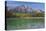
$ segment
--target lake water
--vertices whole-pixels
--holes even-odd
[[[16,30],[21,29],[19,30],[24,29],[37,29],[44,28],[44,18],[40,19],[28,19],[16,18],[8,18],[6,19],[7,21],[7,30]]]

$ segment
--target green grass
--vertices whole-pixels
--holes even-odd
[[[16,13],[16,16],[21,16],[19,17],[23,16],[21,17],[27,16],[31,16],[32,18],[32,15],[27,13],[26,14],[24,13]]]

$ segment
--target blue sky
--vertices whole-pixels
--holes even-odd
[[[23,2],[11,1],[7,1],[7,6],[10,8],[16,8],[14,7],[23,5],[28,6],[34,9],[39,9],[44,10],[45,6],[44,8],[44,3],[40,3],[32,2]]]

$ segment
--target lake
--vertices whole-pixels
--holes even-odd
[[[24,29],[37,29],[44,28],[44,17],[39,18],[41,17],[37,18],[39,19],[35,18],[37,19],[33,18],[26,18],[28,19],[24,18],[6,18],[7,24],[7,30],[16,30],[21,29],[19,30]]]

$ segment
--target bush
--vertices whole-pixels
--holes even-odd
[[[36,17],[44,17],[44,14],[42,13],[38,13],[37,12]]]

